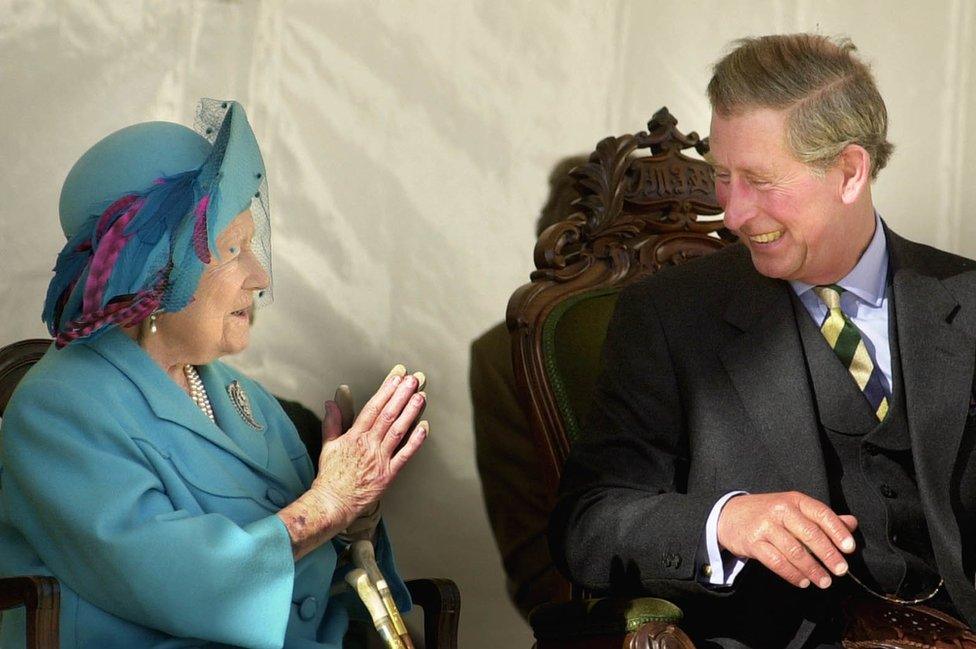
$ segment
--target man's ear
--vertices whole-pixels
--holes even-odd
[[[864,148],[857,144],[849,144],[842,151],[837,159],[836,166],[841,172],[840,198],[844,204],[852,204],[857,201],[869,185],[871,178],[871,163],[870,156]]]

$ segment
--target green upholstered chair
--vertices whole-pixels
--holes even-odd
[[[508,304],[507,323],[512,336],[513,365],[519,391],[550,490],[555,494],[563,464],[574,441],[579,438],[600,370],[603,340],[621,288],[663,267],[715,251],[733,239],[717,216],[722,212],[715,196],[712,168],[700,158],[686,156],[682,151],[693,148],[703,155],[708,147],[695,133],[683,134],[677,130],[677,120],[663,107],[649,122],[647,132],[602,139],[586,163],[572,171],[579,191],[578,212],[542,232],[535,248],[536,268],[529,283],[516,290]],[[539,649],[694,647],[680,629],[681,611],[671,602],[651,597],[633,599],[593,598],[575,586],[571,602],[541,604],[529,616]]]
[[[59,647],[59,614],[60,596],[58,579],[46,576],[0,578],[0,612],[22,606],[26,607],[27,649],[55,649]],[[449,579],[438,578],[408,579],[406,584],[414,602],[423,612],[423,634],[421,647],[429,649],[456,649],[460,606],[460,594],[457,585]],[[0,418],[16,386],[32,365],[40,359],[50,346],[51,339],[31,339],[15,342],[0,349]],[[310,452],[317,455],[321,448],[320,422],[314,414],[299,404],[279,399],[288,416],[293,420]],[[374,631],[365,625],[353,623],[350,628],[344,643],[351,647],[380,646],[380,642]]]

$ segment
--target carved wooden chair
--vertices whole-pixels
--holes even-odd
[[[599,374],[602,343],[620,289],[659,268],[713,252],[735,239],[715,217],[722,212],[715,195],[711,165],[683,152],[693,148],[702,155],[708,146],[696,133],[682,134],[677,128],[677,121],[664,107],[652,117],[646,132],[602,139],[586,163],[573,171],[581,197],[576,203],[580,211],[542,232],[535,248],[536,269],[510,299],[507,312],[516,379],[550,489],[554,496],[563,464],[579,432]],[[671,603],[655,598],[621,599],[590,599],[576,588],[571,602],[542,604],[529,616],[539,649],[598,647],[694,647],[679,627],[681,611]]]
[[[56,649],[60,646],[58,629],[60,597],[58,579],[44,576],[0,578],[0,612],[22,606],[26,607],[27,628],[26,649]],[[413,600],[424,612],[424,636],[422,645],[428,649],[457,649],[457,633],[460,609],[460,593],[455,583],[449,579],[425,578],[408,580],[406,584]],[[28,339],[0,348],[0,418],[18,382],[31,366],[41,358],[51,344],[51,339]],[[361,634],[363,629],[350,627],[350,635]]]

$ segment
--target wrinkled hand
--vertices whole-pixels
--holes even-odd
[[[331,404],[335,404],[338,408],[340,417],[327,416],[323,419],[322,432],[324,439],[331,439],[348,431],[354,422],[356,414],[355,402],[351,391],[348,385],[342,384],[337,387],[332,402],[325,402],[327,411],[332,410],[331,415],[335,414]],[[345,543],[351,543],[357,540],[365,540],[372,541],[381,516],[380,511],[380,500],[363,510],[337,537]],[[396,365],[387,377],[388,378],[394,374],[403,376],[405,369],[402,365]]]
[[[353,420],[351,395],[343,394],[342,386],[337,390],[336,401],[326,402],[326,414],[323,424],[323,448],[319,458],[319,473],[311,488],[332,506],[345,528],[364,512],[371,513],[378,504],[379,498],[394,478],[421,446],[429,431],[427,422],[414,423],[424,408],[426,395],[418,390],[420,383],[417,376],[405,375],[402,366],[398,365]],[[343,424],[351,420],[348,430]]]
[[[837,515],[824,503],[798,492],[738,495],[728,500],[721,512],[718,522],[718,542],[721,547],[738,556],[756,559],[772,571],[795,586],[806,588],[812,583],[822,588],[830,587],[831,579],[825,567],[838,576],[847,573],[848,567],[842,553],[853,553],[855,545],[851,532],[857,528],[857,519],[850,515]]]

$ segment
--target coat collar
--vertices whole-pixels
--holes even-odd
[[[264,432],[251,429],[236,412],[224,386],[219,385],[221,377],[209,366],[202,368],[201,375],[217,416],[226,432],[216,425],[192,402],[188,396],[143,349],[117,328],[113,327],[97,338],[83,343],[114,366],[140,391],[149,407],[157,417],[183,427],[236,457],[253,469],[268,477],[281,481],[267,466],[267,445],[263,437]],[[240,435],[262,435],[260,446],[264,447],[264,455],[250,448],[247,453],[233,438],[240,439]]]
[[[892,265],[893,309],[900,353],[909,425],[917,468],[926,476],[919,481],[934,479],[943,487],[947,485],[964,429],[971,399],[976,352],[976,308],[973,297],[976,286],[976,272],[947,268],[938,261],[949,256],[908,241],[888,231]]]

